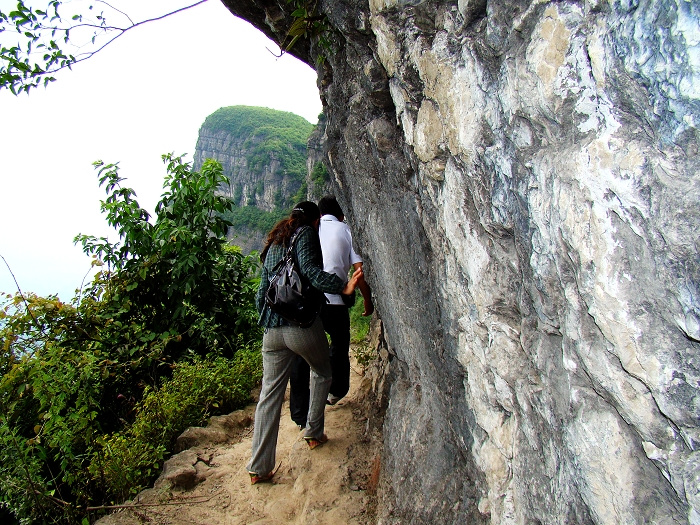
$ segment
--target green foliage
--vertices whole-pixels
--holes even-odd
[[[231,210],[224,214],[224,218],[232,224],[232,228],[237,231],[252,229],[260,231],[269,232],[278,221],[288,216],[288,210],[279,210],[272,212],[268,212],[254,206],[244,206],[240,207],[233,207]]]
[[[364,304],[361,295],[356,290],[357,300],[351,309],[350,307],[351,342],[357,344],[366,342],[369,334],[371,317],[362,315],[364,308]]]
[[[317,39],[318,44],[324,51],[318,55],[317,62],[322,63],[325,59],[325,53],[329,52],[331,48],[329,37],[330,27],[326,15],[320,15],[317,9],[318,0],[285,0],[295,9],[292,13],[293,21],[287,33],[285,40],[280,44],[280,48],[285,52],[289,52],[300,38]]]
[[[299,189],[292,198],[293,202],[296,203],[307,200],[308,190],[308,185],[305,179]]]
[[[183,164],[181,159],[166,155],[168,174],[165,180],[166,190],[156,208],[157,219],[153,225],[147,221],[148,215],[134,199],[133,190],[121,187],[118,166],[98,164],[101,185],[105,185],[109,195],[102,205],[108,221],[119,233],[121,242],[112,244],[107,240],[84,235],[76,236],[76,242],[82,242],[84,251],[106,261],[116,275],[107,274],[109,285],[105,286],[100,275],[83,301],[93,301],[105,294],[117,308],[100,314],[107,319],[123,315],[139,324],[147,318],[150,330],[161,338],[177,334],[185,341],[180,345],[201,354],[217,349],[230,355],[234,351],[227,339],[213,340],[197,328],[203,318],[214,326],[231,330],[231,334],[253,332],[257,329],[253,312],[241,312],[237,304],[252,304],[255,292],[249,280],[256,267],[254,259],[243,256],[239,251],[224,251],[226,230],[231,223],[223,217],[231,208],[231,202],[216,193],[216,189],[227,182],[220,164],[211,160],[205,161],[200,174],[192,173],[188,164]]]
[[[7,424],[7,419],[3,417],[0,421],[0,483],[2,503],[12,510],[16,516],[23,517],[25,523],[41,523],[44,516],[49,514],[52,509],[51,499],[55,493],[44,481],[41,475],[42,469],[42,460],[35,452],[37,446],[25,439],[18,431]]]
[[[234,186],[233,192],[233,196],[232,200],[234,205],[239,205],[243,196],[243,185],[240,183],[235,183]]]
[[[26,6],[23,0],[19,0],[15,10],[6,13],[0,12],[0,33],[16,33],[18,39],[24,40],[24,45],[17,44],[8,48],[3,45],[0,49],[0,88],[7,87],[15,94],[23,91],[27,92],[42,83],[46,85],[55,79],[51,74],[65,67],[70,67],[76,60],[73,55],[66,55],[56,42],[68,43],[70,30],[52,31],[50,37],[46,37],[45,26],[62,22],[58,10],[62,2],[52,1],[48,3],[46,10],[36,9]],[[41,60],[35,61],[31,56],[37,53],[41,53]]]
[[[94,455],[88,471],[96,482],[104,481],[108,492],[119,499],[124,499],[144,488],[159,470],[168,449],[182,430],[187,427],[202,425],[213,412],[229,412],[245,405],[250,399],[250,390],[262,379],[262,361],[260,352],[249,349],[239,349],[233,360],[222,358],[207,361],[200,358],[176,364],[171,378],[167,380],[158,389],[148,389],[141,402],[137,404],[135,421],[122,431],[111,435],[100,441],[101,450]]]
[[[328,182],[330,181],[330,175],[325,165],[318,161],[314,166],[311,175],[311,180],[313,185],[312,196],[314,199],[318,200],[323,197],[324,191]]]
[[[369,343],[365,341],[366,342],[358,343],[353,346],[353,355],[358,365],[364,370],[377,358],[377,354],[375,350],[371,347]]]
[[[275,207],[276,209],[280,209],[284,207],[285,206],[285,202],[283,196],[281,187],[276,189],[274,199],[275,203]]]
[[[3,295],[0,314],[0,503],[8,506],[16,516],[28,522],[73,523],[81,521],[84,507],[110,503],[153,479],[177,432],[219,410],[228,410],[243,403],[259,375],[256,354],[249,349],[260,337],[254,300],[257,283],[255,258],[225,244],[226,220],[221,217],[230,205],[215,192],[224,179],[219,164],[207,161],[199,174],[178,158],[164,156],[168,173],[154,224],[136,202],[133,190],[122,187],[117,165],[95,164],[108,196],[101,207],[119,235],[118,243],[80,234],[76,239],[102,268],[83,296],[66,305],[54,297]]]
[[[356,290],[357,299],[350,311],[350,328],[352,351],[358,365],[364,370],[376,357],[376,353],[369,344],[369,334],[371,318],[367,316],[362,316],[364,309],[364,304],[361,295]]]
[[[246,106],[231,106],[219,109],[207,117],[202,127],[214,131],[223,131],[235,136],[242,136],[258,137],[262,139],[272,138],[306,148],[306,142],[314,126],[302,117],[290,112],[284,112],[267,108]]]

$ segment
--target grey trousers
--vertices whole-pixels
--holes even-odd
[[[263,381],[259,400],[256,408],[251,459],[247,467],[248,471],[261,475],[265,475],[274,470],[281,409],[295,354],[302,356],[309,364],[311,371],[311,390],[305,437],[322,437],[324,430],[324,414],[326,402],[332,378],[328,344],[321,320],[317,318],[312,327],[306,328],[287,326],[266,329],[263,338],[262,350],[263,362]]]

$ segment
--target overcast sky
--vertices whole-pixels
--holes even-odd
[[[0,250],[23,290],[43,295],[54,294],[68,302],[90,268],[90,260],[72,240],[79,233],[116,238],[101,214],[99,201],[107,196],[99,187],[92,161],[119,162],[121,175],[136,192],[140,205],[152,211],[162,192],[165,169],[160,157],[164,153],[186,154],[191,162],[199,129],[206,117],[220,107],[236,105],[262,106],[295,113],[315,124],[322,109],[316,86],[316,74],[310,67],[287,55],[277,59],[270,51],[277,51],[276,45],[247,23],[232,16],[218,0],[210,0],[201,6],[130,31],[92,58],[57,76],[57,82],[16,97],[6,90],[0,90]],[[193,3],[186,0],[114,0],[111,4],[129,13],[135,22]],[[4,262],[0,259],[0,292],[16,292],[15,284]],[[0,10],[7,12],[16,5],[16,0],[0,0]],[[45,6],[49,0],[38,0],[29,5]]]

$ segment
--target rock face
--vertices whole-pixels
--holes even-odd
[[[219,109],[207,118],[200,129],[194,156],[193,168],[198,171],[206,159],[213,158],[220,162],[231,184],[221,189],[236,205],[232,219],[234,224],[229,233],[232,242],[240,246],[245,252],[261,248],[263,239],[269,228],[257,228],[258,221],[268,225],[269,221],[259,220],[262,215],[259,211],[274,215],[273,219],[289,211],[298,193],[306,194],[305,187],[313,166],[307,171],[307,140],[316,127],[300,116],[267,108],[243,106],[233,106]]]
[[[332,194],[335,190],[326,166],[327,162],[324,149],[326,141],[325,133],[325,116],[321,114],[317,125],[309,137],[307,144],[307,156],[306,199],[317,202],[325,195]]]
[[[214,158],[220,162],[231,184],[225,190],[236,206],[254,206],[265,211],[273,211],[286,202],[299,190],[305,178],[306,141],[315,127],[302,117],[289,113],[258,107],[234,106],[219,109],[207,118],[200,129],[194,156],[194,168],[198,170],[207,158]]]
[[[700,3],[683,0],[587,0],[576,2],[372,0],[321,2],[333,47],[319,68],[319,86],[326,116],[326,155],[336,193],[349,218],[384,325],[389,354],[384,434],[383,523],[518,523],[585,524],[700,523],[700,169],[697,126],[700,119]],[[230,8],[279,41],[293,20],[275,1],[224,1]],[[319,53],[313,39],[292,51],[312,65]]]

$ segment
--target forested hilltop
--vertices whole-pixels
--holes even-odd
[[[229,230],[229,240],[234,244],[241,246],[244,252],[259,248],[262,238],[275,222],[287,214],[294,203],[304,199],[320,197],[328,178],[326,170],[321,163],[307,162],[308,141],[314,142],[313,134],[316,127],[303,118],[295,114],[261,107],[232,106],[219,109],[207,117],[200,129],[194,157],[195,171],[209,158],[217,160],[223,166],[223,172],[229,183],[220,186],[220,191],[233,201],[233,208],[224,216],[233,224]]]

